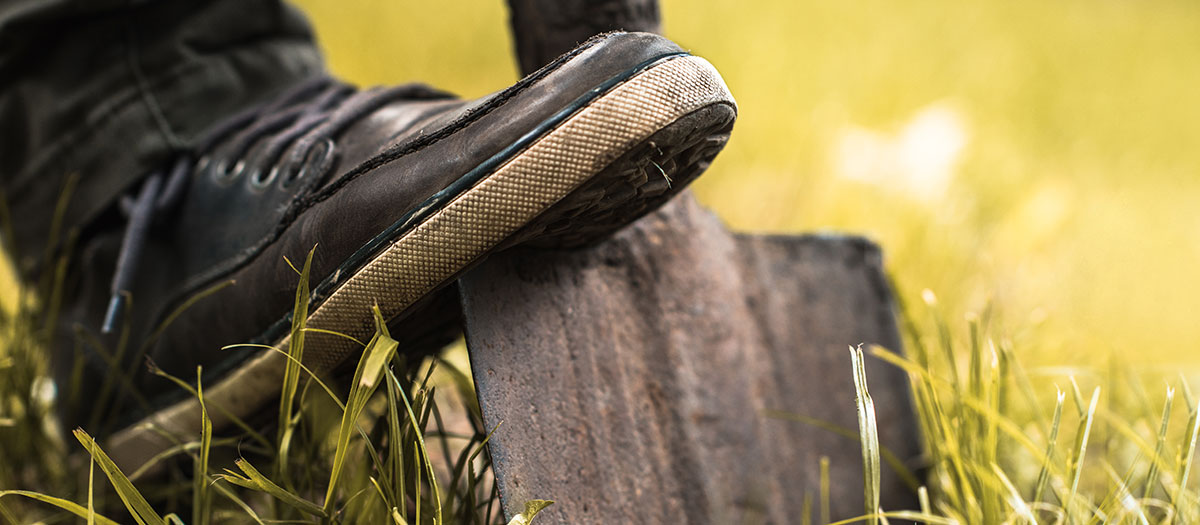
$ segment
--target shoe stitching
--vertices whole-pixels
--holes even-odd
[[[610,32],[596,36],[500,93],[487,104],[465,114],[454,122],[438,131],[387,151],[361,164],[341,177],[315,197],[306,195],[320,182],[317,178],[309,180],[288,205],[288,211],[281,216],[276,226],[267,236],[213,268],[190,278],[173,295],[177,296],[159,311],[168,311],[184,297],[208,282],[240,270],[266,248],[278,240],[303,212],[325,199],[356,178],[391,161],[437,143],[499,107],[558,69],[583,52],[620,32]]]
[[[456,133],[475,121],[491,113],[572,59],[598,43],[621,32],[608,32],[594,37],[535,72],[524,78],[495,96],[485,104],[470,110],[451,123],[434,133],[401,145],[397,145],[378,155],[361,163],[316,195],[308,198],[307,206],[321,202],[361,175],[402,157],[430,146]]]
[[[624,32],[614,31],[596,35],[493,97],[485,104],[471,110],[432,134],[423,136],[402,145],[397,145],[361,163],[315,194],[311,194],[312,190],[322,182],[320,178],[313,178],[305,182],[288,205],[287,210],[279,219],[274,229],[260,240],[215,266],[188,279],[169,295],[174,297],[167,302],[154,317],[159,318],[206,284],[216,279],[227,276],[242,270],[258,257],[268,247],[278,241],[300,216],[313,206],[327,199],[356,178],[395,160],[433,145],[451,136],[499,108],[548,76],[576,57],[600,43]]]

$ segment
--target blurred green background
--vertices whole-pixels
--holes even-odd
[[[933,289],[947,312],[958,316],[993,304],[1021,356],[1035,364],[1096,364],[1091,359],[1113,353],[1166,369],[1200,362],[1193,349],[1200,337],[1196,306],[1200,288],[1200,147],[1200,60],[1200,7],[1193,0],[1009,0],[977,2],[853,0],[837,2],[786,0],[752,2],[664,0],[664,34],[717,65],[740,104],[740,117],[730,145],[695,189],[700,199],[737,230],[780,232],[838,231],[864,234],[879,242],[905,298],[915,303],[922,289]],[[501,88],[518,78],[502,0],[428,2],[303,0],[298,3],[312,16],[333,72],[364,85],[421,80],[473,98]]]

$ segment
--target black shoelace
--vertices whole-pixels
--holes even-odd
[[[301,178],[326,176],[334,161],[335,138],[357,121],[385,105],[398,100],[447,98],[452,95],[418,84],[356,91],[353,87],[322,75],[303,82],[287,90],[271,101],[253,106],[224,120],[206,132],[191,150],[179,153],[168,169],[148,174],[136,193],[122,197],[119,207],[128,220],[111,283],[111,296],[101,329],[103,333],[111,333],[121,318],[140,263],[151,224],[182,202],[192,173],[208,170],[216,177],[229,180],[245,175],[252,183],[264,186],[276,182],[285,188]],[[244,158],[258,144],[262,144],[252,161]],[[223,145],[221,158],[210,157],[218,145]]]

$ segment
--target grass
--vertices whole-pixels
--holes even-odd
[[[912,379],[930,467],[919,507],[901,514],[934,523],[1188,523],[1200,520],[1200,499],[1193,469],[1197,437],[1196,354],[1200,245],[1195,242],[1200,160],[1200,100],[1190,92],[1200,79],[1198,12],[1188,0],[1125,2],[1012,0],[977,2],[851,0],[840,2],[766,0],[752,4],[663,0],[665,33],[718,65],[742,110],[731,145],[695,188],[701,200],[737,229],[786,232],[831,229],[868,234],[881,244],[897,282],[938,291],[938,295],[899,290],[909,308],[905,358],[875,347],[864,351],[904,367]],[[278,426],[293,433],[251,440],[245,452],[261,456],[287,442],[287,466],[247,463],[281,488],[340,520],[359,515],[390,519],[389,502],[406,521],[436,516],[431,479],[438,479],[444,520],[452,523],[489,498],[487,487],[465,490],[474,479],[486,483],[485,429],[475,426],[466,437],[438,429],[439,398],[460,389],[441,364],[393,362],[393,374],[366,403],[354,434],[349,437],[333,504],[325,496],[346,412],[299,372],[294,409]],[[443,3],[301,0],[298,4],[312,15],[334,72],[364,85],[420,80],[473,97],[494,91],[516,78],[500,0]],[[92,467],[62,459],[85,448],[54,425],[36,301],[0,271],[0,489],[28,488],[74,501],[75,509],[123,507],[101,478],[93,484],[74,477]],[[187,502],[207,500],[211,518],[250,520],[247,507],[264,520],[317,517],[267,492],[189,473],[255,479],[240,466],[232,473],[204,469],[203,435],[180,449],[191,465],[172,487],[148,487],[160,513],[180,512],[197,521]],[[54,520],[54,508],[14,493],[0,497],[0,521]],[[445,474],[430,474],[417,437],[423,428],[427,446],[446,440],[459,450]],[[806,520],[826,523],[830,486],[819,487]],[[943,156],[944,163],[910,165],[906,148],[913,145]],[[235,446],[214,436],[212,452]]]
[[[394,523],[398,524],[501,523],[485,447],[490,431],[483,428],[478,413],[465,410],[474,431],[462,436],[444,429],[445,404],[438,402],[439,381],[459,389],[460,401],[474,396],[464,373],[436,374],[436,368],[452,366],[435,358],[418,366],[410,366],[376,310],[376,334],[365,346],[345,399],[314,377],[296,359],[303,350],[297,345],[272,350],[287,353],[295,382],[281,385],[282,395],[295,391],[294,403],[280,403],[279,418],[283,425],[265,450],[255,450],[264,436],[216,437],[203,410],[203,432],[159,460],[173,470],[168,482],[131,482],[86,431],[74,430],[74,439],[65,439],[53,420],[53,398],[43,391],[45,357],[32,306],[0,316],[4,330],[0,347],[0,399],[6,400],[0,448],[7,469],[0,469],[0,519],[11,523],[56,522],[71,514],[95,523],[135,522],[141,524],[232,522]],[[1186,380],[1172,381],[1158,396],[1147,393],[1146,382],[1124,366],[1059,377],[1061,388],[1044,393],[1043,370],[1026,371],[1007,340],[998,337],[989,315],[968,317],[963,323],[948,323],[935,296],[926,290],[921,311],[905,310],[907,356],[882,348],[851,348],[864,474],[864,515],[837,524],[911,520],[926,523],[1115,523],[1146,524],[1193,523],[1200,519],[1200,489],[1191,472],[1200,433],[1200,405]],[[864,362],[867,354],[905,370],[910,378],[927,453],[919,509],[880,509],[880,469],[891,453],[880,448]],[[823,461],[818,501],[799,521],[829,523],[829,461]],[[550,501],[533,500],[509,524],[529,524]],[[199,369],[194,382],[175,380],[203,402]],[[306,298],[307,262],[301,271],[298,298]],[[293,333],[305,333],[303,317],[294,318]]]
[[[236,421],[235,435],[214,436],[203,394],[200,368],[193,380],[170,379],[202,402],[202,432],[152,461],[169,473],[134,483],[137,473],[121,472],[91,435],[78,428],[70,440],[55,423],[53,390],[47,381],[45,309],[38,305],[55,303],[52,299],[29,300],[23,288],[15,310],[0,309],[0,415],[0,523],[56,522],[73,514],[94,523],[135,522],[141,524],[233,522],[258,523],[301,522],[331,523],[460,524],[504,524],[485,447],[490,432],[484,429],[468,376],[438,357],[410,364],[376,309],[376,335],[366,344],[345,397],[310,373],[300,362],[303,351],[311,254],[300,271],[291,342],[286,348],[270,348],[288,356],[275,437],[270,440],[245,421]],[[529,524],[551,500],[534,500],[509,523]],[[468,426],[468,432],[448,428],[446,421]],[[449,395],[439,393],[439,386],[451,388]],[[87,469],[88,478],[75,475]]]
[[[970,316],[958,332],[949,328],[933,294],[925,291],[925,315],[908,316],[908,357],[877,347],[869,353],[909,372],[930,468],[922,513],[928,522],[985,523],[1193,523],[1200,518],[1200,494],[1191,475],[1200,427],[1197,402],[1186,379],[1180,377],[1163,386],[1158,376],[1148,381],[1127,364],[1115,361],[1104,372],[1082,367],[1075,370],[1033,370],[1060,381],[1061,387],[1046,393],[1047,377],[1035,377],[1022,366],[1009,342],[994,336],[987,317]],[[1158,395],[1148,394],[1146,383],[1162,385]],[[1176,392],[1183,392],[1183,404],[1176,403]],[[916,323],[915,317],[927,318],[927,323]],[[1079,385],[1085,375],[1089,378],[1086,386]]]

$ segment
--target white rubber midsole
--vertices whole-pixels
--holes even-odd
[[[687,114],[715,103],[734,103],[730,93],[716,70],[702,57],[682,56],[656,65],[636,75],[588,105],[384,249],[311,312],[307,326],[340,332],[365,340],[372,334],[363,332],[373,306],[378,304],[386,317],[399,314],[505,240],[638,143]],[[203,397],[216,430],[231,424],[224,411],[244,419],[279,398],[286,360],[279,352],[265,350],[210,386],[205,384]],[[125,472],[131,472],[172,446],[200,439],[201,420],[199,400],[190,398],[170,406],[117,433],[106,442],[106,450]],[[348,357],[361,350],[353,341],[326,336],[319,343]],[[287,348],[286,336],[275,348]]]

